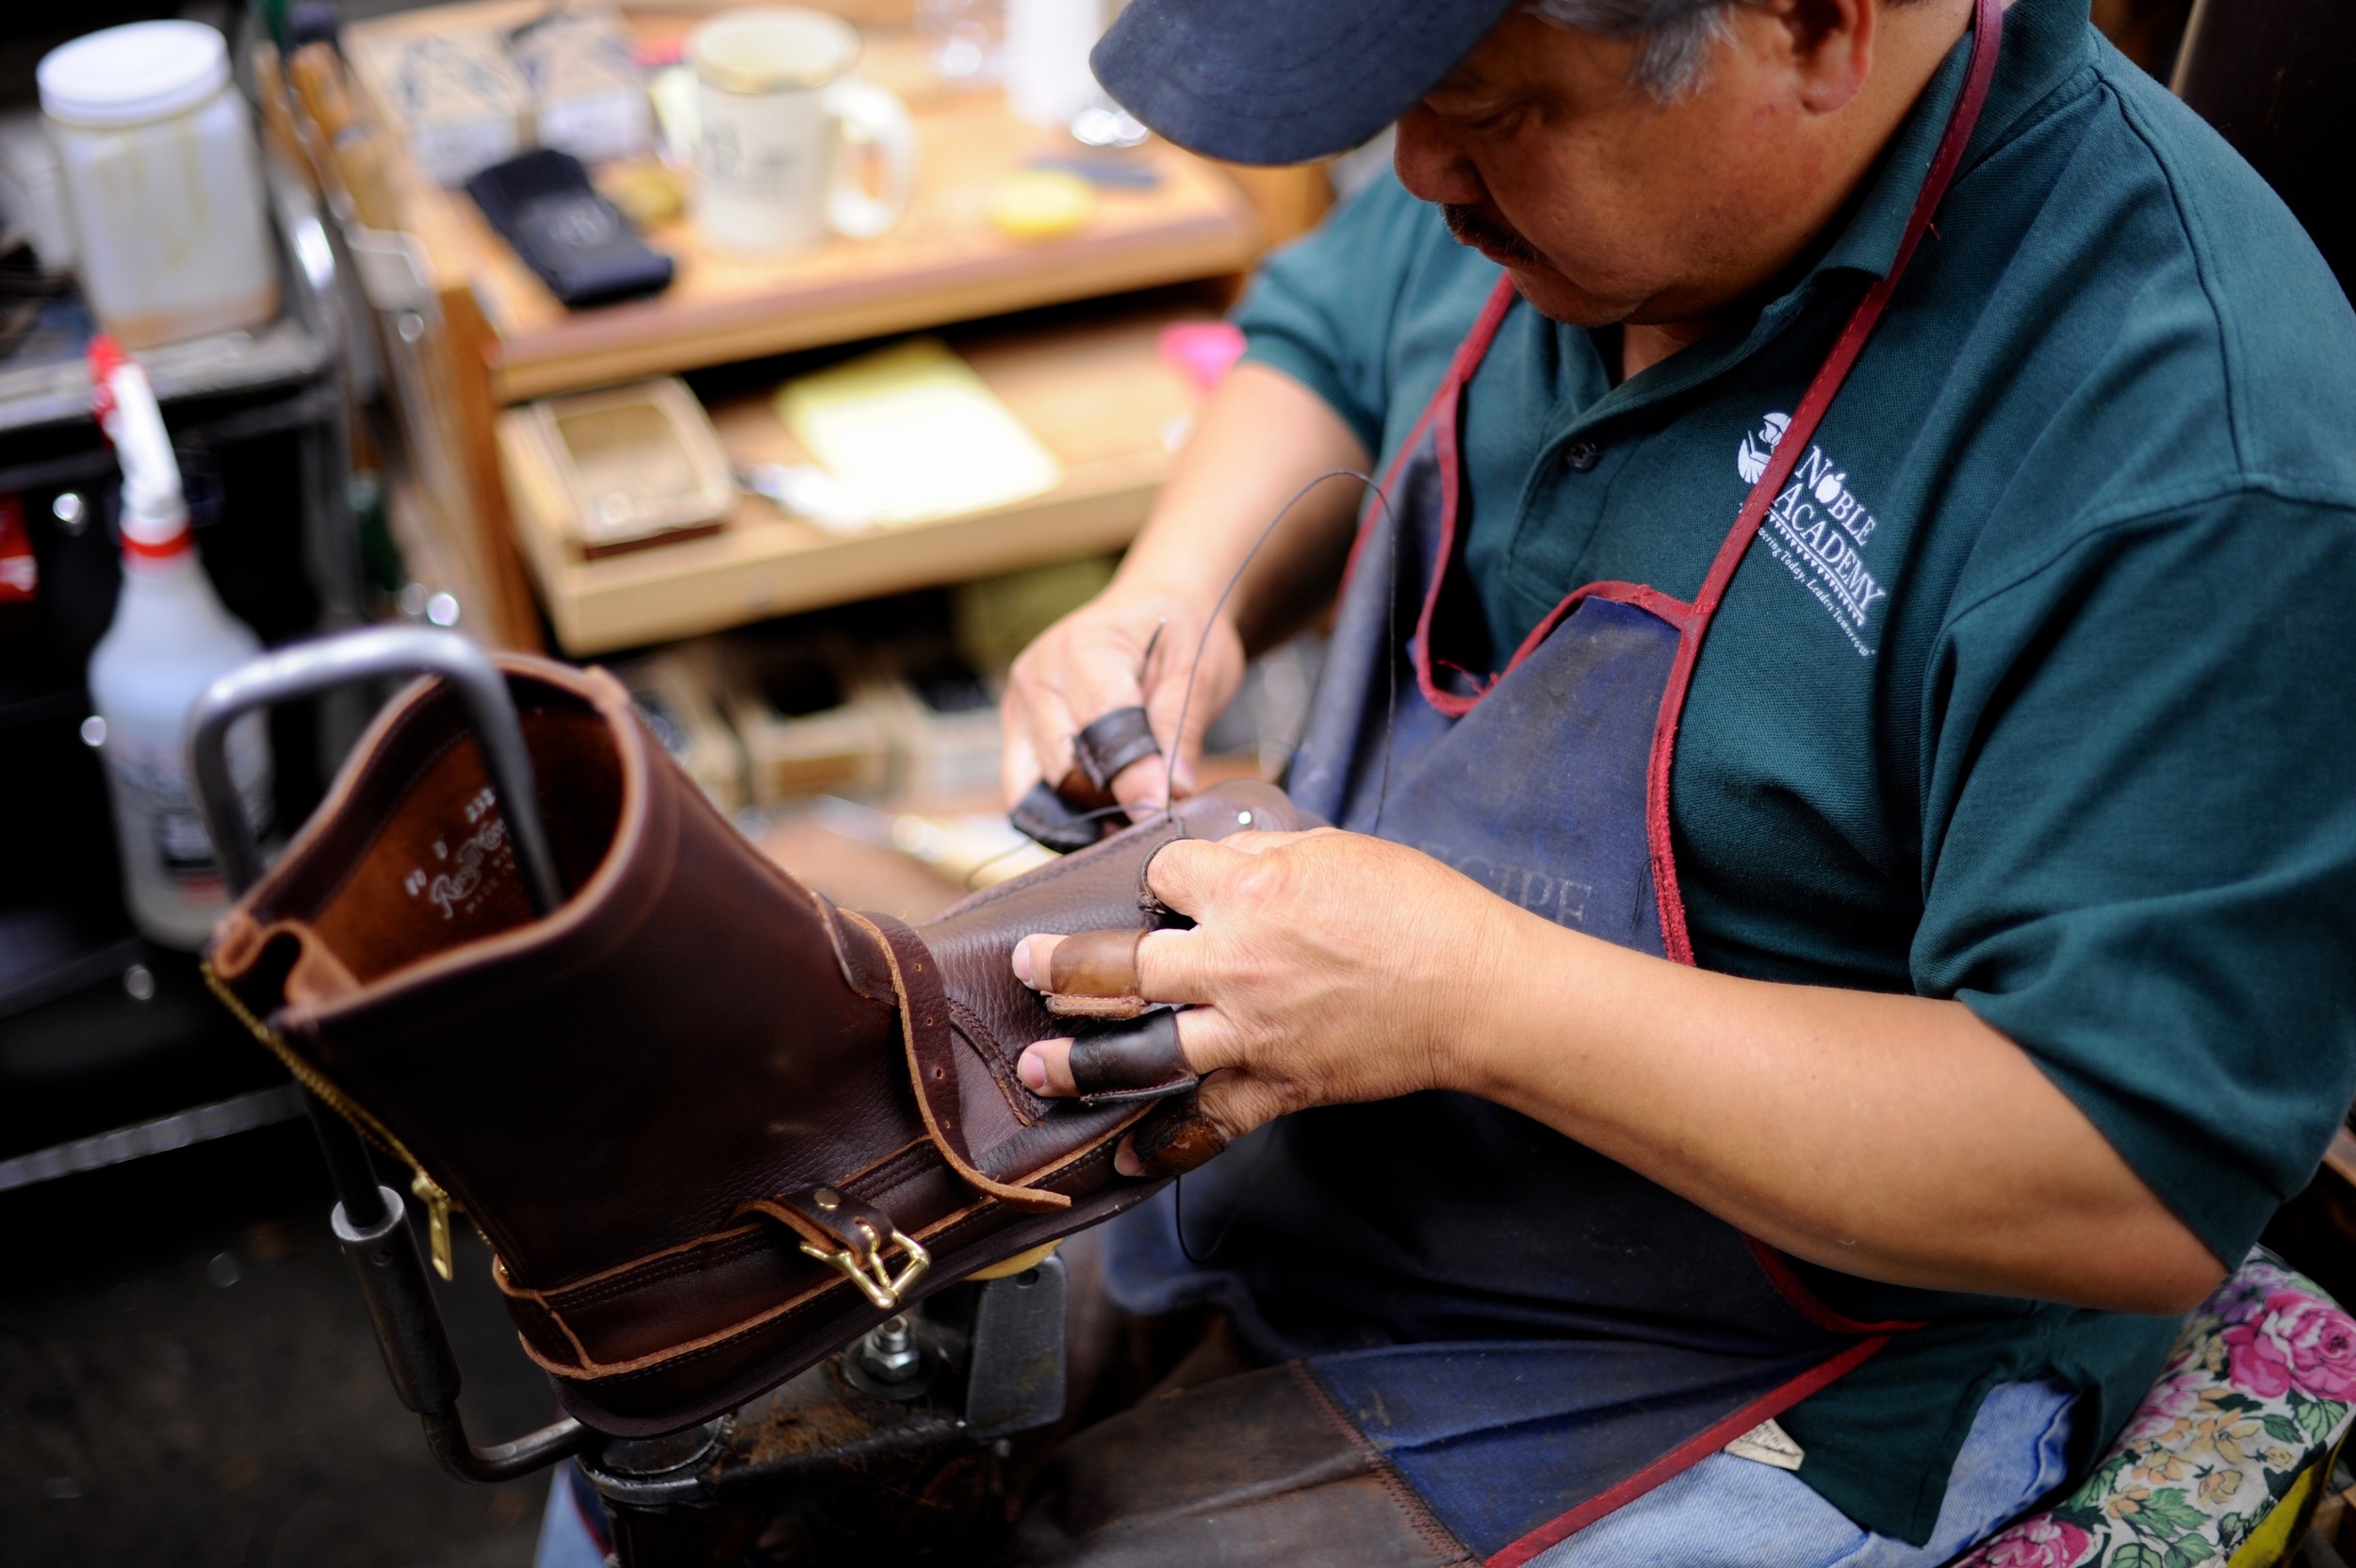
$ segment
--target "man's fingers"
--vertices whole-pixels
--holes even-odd
[[[1175,645],[1167,635],[1148,675],[1146,702],[1154,733],[1164,746],[1176,779],[1174,795],[1181,798],[1196,792],[1197,766],[1207,729],[1233,699],[1245,663],[1241,643],[1231,622],[1221,619]]]
[[[1010,686],[1002,707],[1002,729],[1006,736],[1006,758],[1002,765],[1002,781],[1007,790],[1010,808],[1033,783],[1042,779],[1052,786],[1061,781],[1072,766],[1072,736],[1077,731],[1060,692],[1038,682],[1020,682]]]
[[[1122,806],[1158,809],[1170,791],[1168,764],[1163,757],[1156,755],[1143,758],[1122,770],[1112,782],[1112,793]],[[1182,797],[1190,792],[1182,786],[1175,796]],[[1155,731],[1157,740],[1164,738],[1158,727]],[[1181,770],[1182,785],[1186,775]]]
[[[1087,726],[1120,709],[1143,706],[1146,697],[1137,679],[1143,642],[1133,638],[1134,626],[1111,626],[1077,630],[1058,652],[1055,669],[1031,682],[1041,697],[1027,715],[1027,729],[1037,757],[1053,773],[1049,782],[1059,782],[1072,766],[1074,736]]]
[[[1221,841],[1185,839],[1173,841],[1155,852],[1147,866],[1145,880],[1150,890],[1169,907],[1199,921],[1211,918],[1229,886],[1251,863],[1234,842],[1253,836],[1245,832]]]
[[[1176,1014],[1180,1052],[1189,1070],[1202,1077],[1234,1063],[1233,1037],[1220,1017],[1212,1009],[1186,1009]],[[1058,1037],[1031,1044],[1018,1061],[1018,1075],[1033,1092],[1051,1098],[1068,1098],[1079,1093],[1071,1067],[1072,1037]]]
[[[1190,929],[1147,932],[1137,942],[1135,961],[1137,985],[1131,993],[1150,1002],[1193,1004],[1211,1001],[1208,990],[1215,982],[1211,957],[1198,933]],[[1055,989],[1054,956],[1067,937],[1042,933],[1026,937],[1016,946],[1011,962],[1017,978],[1035,990],[1049,992]],[[1110,994],[1100,986],[1088,988],[1088,994]]]
[[[1166,1103],[1121,1141],[1115,1152],[1115,1170],[1128,1177],[1171,1177],[1197,1168],[1241,1136],[1280,1114],[1284,1108],[1273,1089],[1241,1072],[1225,1072],[1203,1082],[1190,1096]]]
[[[1006,733],[1002,752],[1002,795],[1009,811],[1018,805],[1033,785],[1040,782],[1044,776],[1029,739],[1016,726],[1001,724]]]
[[[1069,1037],[1055,1037],[1036,1042],[1025,1049],[1018,1062],[1018,1072],[1023,1081],[1034,1093],[1052,1098],[1071,1097],[1077,1092],[1070,1066],[1070,1054],[1074,1041]]]
[[[1214,1000],[1216,958],[1211,942],[1197,930],[1164,930],[1148,933],[1137,944],[1136,959],[1141,997],[1157,1003],[1205,1004]]]

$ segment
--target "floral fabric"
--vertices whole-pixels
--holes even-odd
[[[2058,1505],[2017,1522],[1957,1561],[1954,1568],[2192,1568],[2198,1564],[2224,1565],[2312,1462],[2337,1446],[2356,1413],[2356,1322],[2311,1282],[2262,1251],[2255,1251],[2186,1321],[2160,1378],[2102,1463],[2080,1488]]]

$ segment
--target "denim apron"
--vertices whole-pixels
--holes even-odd
[[[1519,1565],[1841,1377],[1911,1324],[1855,1322],[1812,1298],[1784,1258],[1696,1205],[1530,1119],[1474,1097],[1435,1091],[1371,1104],[1327,1106],[1282,1118],[1185,1183],[1186,1242],[1166,1201],[1153,1240],[1134,1229],[1114,1248],[1117,1296],[1235,1300],[1262,1346],[1302,1358],[1333,1402],[1450,1530],[1492,1568]],[[1494,676],[1478,677],[1446,661],[1446,594],[1464,526],[1459,443],[1465,390],[1517,295],[1502,278],[1366,514],[1336,612],[1326,671],[1289,785],[1296,801],[1341,827],[1413,845],[1566,927],[1684,964],[1693,962],[1672,851],[1668,792],[1679,718],[1700,646],[1735,570],[1870,335],[1957,170],[1993,76],[2004,20],[2000,0],[1979,0],[1970,73],[1890,271],[1869,291],[1823,366],[1691,603],[1644,583],[1591,582],[1567,596]]]

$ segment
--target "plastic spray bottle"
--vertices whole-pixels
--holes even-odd
[[[101,335],[89,348],[97,415],[123,468],[120,519],[123,581],[111,625],[91,654],[86,679],[98,713],[84,732],[105,758],[130,913],[140,933],[161,945],[192,950],[202,947],[227,904],[224,886],[190,792],[182,736],[188,710],[210,681],[260,652],[258,638],[224,608],[203,571],[193,543],[178,466],[148,380],[111,336]],[[231,770],[250,819],[258,828],[270,814],[270,769],[266,731],[258,712],[234,726],[229,747]]]

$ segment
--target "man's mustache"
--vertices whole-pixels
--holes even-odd
[[[1446,225],[1458,242],[1486,251],[1493,255],[1526,265],[1544,265],[1545,257],[1532,244],[1500,218],[1493,216],[1481,207],[1452,204],[1440,204]]]

